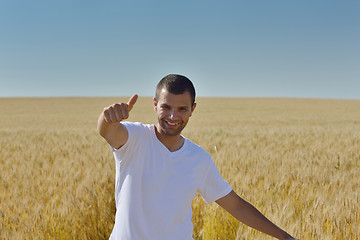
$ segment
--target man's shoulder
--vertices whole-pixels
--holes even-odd
[[[138,141],[143,138],[141,137],[148,136],[152,136],[153,126],[152,124],[146,124],[139,122],[132,122],[126,121],[120,123],[127,129],[129,136],[129,138],[133,139],[137,139],[135,140]]]
[[[125,121],[120,123],[122,124],[128,129],[133,129],[131,128],[137,129],[135,128],[142,129],[140,128],[145,129],[149,129],[149,130],[151,129],[153,125],[151,124],[145,124],[141,122],[135,122]]]
[[[188,143],[188,148],[189,148],[191,152],[200,154],[211,158],[210,154],[201,146],[194,142],[186,138],[186,140]]]

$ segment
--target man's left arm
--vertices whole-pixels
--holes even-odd
[[[269,220],[252,205],[240,197],[233,191],[229,193],[215,202],[231,214],[237,219],[247,225],[255,229],[281,240],[295,240],[294,238],[284,231],[278,227]]]

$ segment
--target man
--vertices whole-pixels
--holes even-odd
[[[122,121],[127,118],[137,100],[138,96],[134,94],[127,103],[114,104],[104,109],[98,120],[98,129],[100,134],[109,144],[114,154],[116,166],[115,195],[116,209],[115,224],[109,240],[145,240],[149,239],[168,240],[179,240],[192,239],[193,226],[191,220],[192,213],[191,202],[198,192],[207,203],[214,201],[243,223],[279,239],[293,239],[290,235],[276,226],[266,218],[250,204],[238,196],[221,176],[210,156],[205,150],[184,137],[181,133],[196,107],[194,86],[188,78],[180,75],[171,74],[163,78],[158,84],[153,102],[158,121],[157,125],[127,122]]]

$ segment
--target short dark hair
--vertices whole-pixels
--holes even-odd
[[[196,97],[195,89],[191,81],[186,77],[181,75],[175,74],[169,74],[160,80],[160,81],[157,85],[156,89],[155,98],[157,101],[161,90],[164,89],[173,94],[182,94],[186,91],[188,91],[189,92],[191,97],[192,105],[195,103],[195,95]]]

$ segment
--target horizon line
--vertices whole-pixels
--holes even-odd
[[[321,100],[319,99],[328,100],[352,100],[359,101],[360,99],[360,98],[343,98],[339,97],[335,98],[327,97],[308,97],[286,96],[196,96],[196,98],[239,98],[243,99],[247,98],[254,99],[316,99]],[[54,99],[55,98],[64,99],[69,98],[67,99],[92,98],[120,98],[131,97],[131,95],[126,95],[128,96],[123,95],[125,96],[0,96],[0,99],[27,99],[31,98],[36,99],[45,99],[50,98]],[[139,95],[139,97],[152,98],[155,96],[143,95]]]

